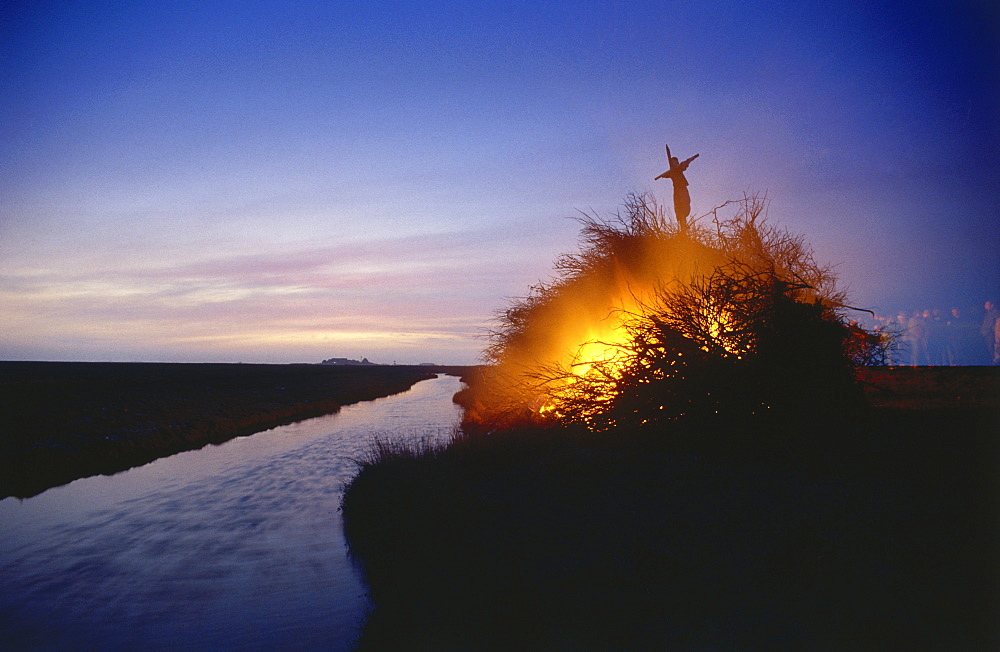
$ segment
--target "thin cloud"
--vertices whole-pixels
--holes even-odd
[[[254,254],[215,255],[184,263],[79,269],[68,260],[59,268],[19,270],[4,276],[0,296],[9,308],[0,319],[14,348],[44,347],[46,341],[57,339],[87,342],[83,349],[113,346],[116,341],[131,341],[146,347],[161,344],[172,349],[189,346],[201,349],[211,343],[234,352],[314,341],[320,346],[354,344],[407,347],[421,341],[430,348],[447,344],[471,356],[481,346],[478,336],[497,296],[481,289],[489,280],[507,276],[503,265],[484,265],[489,247],[481,233],[454,233],[404,237],[359,245],[337,244]]]

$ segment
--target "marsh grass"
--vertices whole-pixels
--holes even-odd
[[[383,432],[373,435],[369,448],[361,458],[355,461],[361,468],[383,464],[390,464],[425,457],[432,457],[441,453],[448,444],[433,441],[430,437],[393,436]],[[460,432],[456,429],[452,435],[453,442]]]
[[[369,585],[374,607],[359,643],[359,649],[802,649],[818,646],[875,649],[896,646],[924,649],[938,645],[971,649],[998,641],[992,615],[997,605],[996,529],[997,443],[982,414],[970,410],[875,410],[848,432],[814,422],[796,436],[738,423],[690,424],[666,437],[640,429],[598,433],[578,425],[563,427],[524,426],[486,435],[457,433],[448,447],[379,439],[343,498],[345,533]]]

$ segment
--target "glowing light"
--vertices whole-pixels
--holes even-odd
[[[650,413],[671,421],[695,409],[720,408],[722,398],[700,392],[705,374],[725,373],[725,366],[756,355],[762,328],[778,298],[813,305],[821,298],[830,306],[841,303],[829,270],[817,265],[799,238],[758,221],[767,203],[751,196],[739,203],[733,218],[713,222],[715,228],[670,229],[653,203],[631,196],[626,216],[610,221],[584,220],[583,252],[558,259],[556,280],[534,286],[530,295],[501,314],[500,325],[486,359],[495,364],[497,383],[489,389],[500,421],[512,415],[514,420],[525,417],[525,408],[537,417],[605,429],[616,423],[646,424]],[[649,391],[661,381],[663,391]]]

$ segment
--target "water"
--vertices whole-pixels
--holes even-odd
[[[447,376],[419,383],[404,394],[350,406],[340,412],[163,459],[113,476],[86,478],[26,500],[0,500],[0,642],[7,648],[110,649],[225,649],[350,648],[369,605],[364,586],[348,556],[338,509],[343,485],[357,469],[351,460],[363,456],[374,433],[409,439],[447,440],[461,413],[450,399],[461,386],[457,378]]]

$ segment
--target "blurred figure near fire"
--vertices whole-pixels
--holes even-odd
[[[988,353],[988,359],[990,364],[997,364],[997,342],[996,329],[998,321],[1000,321],[1000,311],[992,301],[986,301],[984,305],[986,312],[980,330],[985,345]]]
[[[976,352],[979,346],[977,341],[975,323],[963,314],[959,308],[953,307],[946,322],[947,356],[947,365],[956,366],[972,365],[976,363],[977,357]]]
[[[906,339],[910,346],[911,359],[910,364],[913,366],[925,365],[930,364],[928,353],[928,330],[923,311],[916,310],[907,323]]]
[[[992,362],[993,365],[1000,365],[1000,317],[994,322],[994,356]]]
[[[895,318],[891,318],[887,320],[887,332],[897,335],[901,341],[906,342],[907,338],[906,334],[908,322],[908,314],[904,311],[899,311]],[[906,351],[904,346],[891,351],[890,364],[895,365],[905,364]]]
[[[670,167],[669,169],[654,179],[669,178],[673,184],[673,199],[675,216],[682,232],[686,231],[687,227],[686,220],[690,213],[690,197],[688,189],[688,183],[684,174],[689,165],[700,154],[696,154],[680,163],[678,158],[672,156],[668,144],[666,150]]]
[[[946,321],[942,312],[938,307],[930,310],[925,310],[924,317],[927,329],[927,346],[929,363],[933,365],[948,365],[947,346]]]

